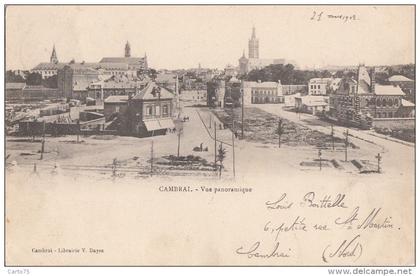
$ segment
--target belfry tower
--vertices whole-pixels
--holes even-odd
[[[256,36],[255,25],[252,30],[252,35],[250,40],[249,38],[249,58],[254,58],[258,59],[259,57],[259,42]]]
[[[129,42],[127,40],[125,47],[125,57],[131,57],[131,50]]]

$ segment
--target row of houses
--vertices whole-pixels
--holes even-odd
[[[223,79],[214,79],[207,84],[207,102],[209,106],[218,107],[223,107],[232,105],[240,105],[241,98],[243,93],[244,100],[244,105],[261,104],[276,104],[285,102],[285,97],[289,95],[293,95],[297,93],[303,93],[307,90],[307,85],[285,85],[281,83],[281,81],[276,82],[246,81],[239,81],[236,77],[232,77],[228,82]]]

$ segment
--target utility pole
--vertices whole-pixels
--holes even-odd
[[[44,149],[45,145],[45,121],[43,121],[43,136],[41,144],[42,144],[41,147],[41,153],[40,160],[44,159],[43,158]]]
[[[211,118],[212,118],[210,113],[209,115],[209,129],[211,129],[212,122]]]
[[[235,139],[233,131],[232,133],[232,149],[233,165],[233,174],[234,180],[236,176],[235,169]]]
[[[80,121],[78,118],[77,123],[77,143],[79,143],[80,128]]]
[[[374,157],[378,160],[377,167],[378,165],[377,170],[378,171],[376,172],[381,173],[381,169],[380,165],[382,158],[381,154],[379,153]]]
[[[332,146],[333,152],[335,150],[334,139],[334,126],[335,125],[331,124],[331,134]]]
[[[319,162],[319,166],[321,172],[322,169],[322,161],[321,157],[322,159],[322,154],[321,149],[319,149],[318,154]]]
[[[217,131],[216,122],[214,122],[214,162],[215,168],[217,168],[216,164],[217,160]]]
[[[349,161],[348,160],[348,137],[349,133],[348,132],[348,128],[345,133],[346,138],[345,141],[345,162]]]
[[[179,159],[180,147],[180,138],[181,134],[179,131],[178,133],[177,137],[178,135],[178,141],[177,152],[177,156]]]
[[[115,177],[116,177],[117,173],[116,174],[117,164],[117,158],[115,158],[113,159],[112,168],[112,176]]]
[[[241,136],[243,140],[244,138],[244,91],[242,87],[241,89],[241,97],[242,101],[241,106],[241,114],[242,112],[241,117],[242,121],[241,126]]]
[[[153,174],[153,158],[154,154],[153,143],[153,139],[151,142],[151,157],[150,161],[151,160],[150,175],[152,178]]]
[[[282,121],[282,119],[279,119],[277,133],[279,137],[278,144],[280,149],[281,145],[281,137],[284,131]]]

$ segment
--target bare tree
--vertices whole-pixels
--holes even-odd
[[[220,143],[217,156],[217,161],[219,161],[219,178],[221,178],[222,170],[223,166],[223,162],[226,157],[226,154],[227,152],[225,148],[224,149],[222,143]]]
[[[281,145],[281,137],[283,133],[284,135],[284,125],[281,118],[280,120],[279,118],[278,126],[276,131],[279,137],[278,144],[280,149]]]

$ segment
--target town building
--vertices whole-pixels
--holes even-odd
[[[388,79],[389,83],[393,85],[398,85],[406,95],[406,99],[415,103],[415,84],[414,80],[413,80],[401,75],[394,75],[389,78]]]
[[[242,86],[242,82],[235,77],[231,77],[227,83],[226,82],[225,93],[225,97],[224,104],[225,102],[225,107],[237,107],[241,106],[242,97],[241,96]]]
[[[127,95],[119,95],[117,96],[109,96],[105,99],[104,104],[104,113],[105,121],[107,122],[113,120],[113,119],[118,117],[118,114],[125,114],[127,110],[128,106],[128,102],[129,96]]]
[[[342,79],[337,90],[330,95],[330,114],[332,118],[343,124],[356,126],[364,128],[369,128],[375,125],[375,121],[392,121],[383,119],[408,118],[415,119],[410,117],[414,115],[414,104],[408,104],[407,101],[403,101],[404,93],[399,86],[389,85],[380,85],[375,83],[375,77],[374,68],[370,73],[364,65],[358,67],[357,79],[346,78]]]
[[[309,80],[308,85],[308,95],[327,95],[328,93],[329,87],[332,82],[333,79],[331,78],[313,78]]]
[[[207,105],[210,107],[224,107],[225,96],[226,90],[226,83],[224,79],[219,78],[215,78],[207,83]]]
[[[233,65],[229,64],[224,68],[224,74],[225,76],[232,77],[237,75],[237,67],[236,69]]]
[[[244,105],[256,104],[277,103],[284,103],[284,98],[282,90],[282,85],[280,81],[276,82],[263,82],[259,81],[257,82],[247,81],[242,82],[242,86],[244,97]]]
[[[173,92],[176,91],[178,83],[178,77],[176,74],[172,73],[158,73],[156,76],[155,81],[158,85],[166,88]]]
[[[148,69],[147,57],[145,53],[144,57],[131,57],[131,48],[128,41],[125,46],[124,53],[124,57],[105,57],[100,60],[100,62],[82,62],[85,68],[89,68],[100,71],[101,74],[107,75],[118,76],[137,77],[139,71],[144,71]],[[50,60],[50,62],[46,62],[40,63],[30,71],[41,74],[42,78],[44,79],[58,74],[58,71],[70,63],[60,63],[57,57],[56,49],[54,44]]]
[[[294,85],[282,84],[282,92],[284,96],[289,95],[293,95],[299,93],[303,94],[307,93],[307,85]]]
[[[112,77],[94,82],[90,83],[87,89],[88,91],[87,96],[90,98],[95,99],[97,103],[101,103],[110,96],[120,96],[124,95],[128,96],[130,94],[134,95],[135,94],[146,86],[149,80],[144,80],[132,79],[122,76],[123,77],[112,76]]]
[[[324,114],[329,111],[329,105],[328,101],[329,97],[317,95],[318,96],[310,95],[306,95],[304,96],[295,96],[295,107],[296,111],[301,112],[308,113],[313,115]]]
[[[100,72],[85,65],[83,63],[81,64],[72,63],[64,66],[63,68],[58,71],[57,82],[59,93],[64,97],[68,99],[76,99],[85,102],[88,95],[88,88],[91,83],[99,81]]]
[[[166,134],[167,130],[175,127],[172,118],[175,112],[175,95],[166,89],[153,82],[149,82],[144,88],[135,95],[121,96],[111,96],[104,100],[104,112],[107,121],[115,119],[114,127],[116,127],[119,133],[123,135],[129,135],[142,137]]]
[[[148,70],[148,65],[146,52],[143,57],[132,57],[131,54],[131,48],[129,42],[127,41],[124,51],[124,57],[105,57],[100,60],[100,63],[123,63],[128,65],[128,70],[141,71]]]
[[[185,101],[187,101],[199,104],[207,101],[207,90],[182,90],[180,93],[180,100]]]
[[[37,73],[41,75],[43,80],[44,79],[55,75],[57,75],[59,69],[63,68],[65,64],[66,63],[59,63],[55,47],[55,45],[53,45],[53,49],[50,58],[50,62],[47,62],[41,63],[34,67],[31,71],[32,72]]]
[[[239,74],[245,74],[253,70],[261,69],[272,64],[285,64],[290,63],[296,67],[295,61],[288,61],[283,58],[276,58],[272,59],[268,58],[260,58],[259,51],[260,47],[259,46],[259,41],[256,35],[256,31],[254,26],[253,28],[251,37],[248,42],[248,59],[245,55],[245,50],[242,56],[239,60]]]

